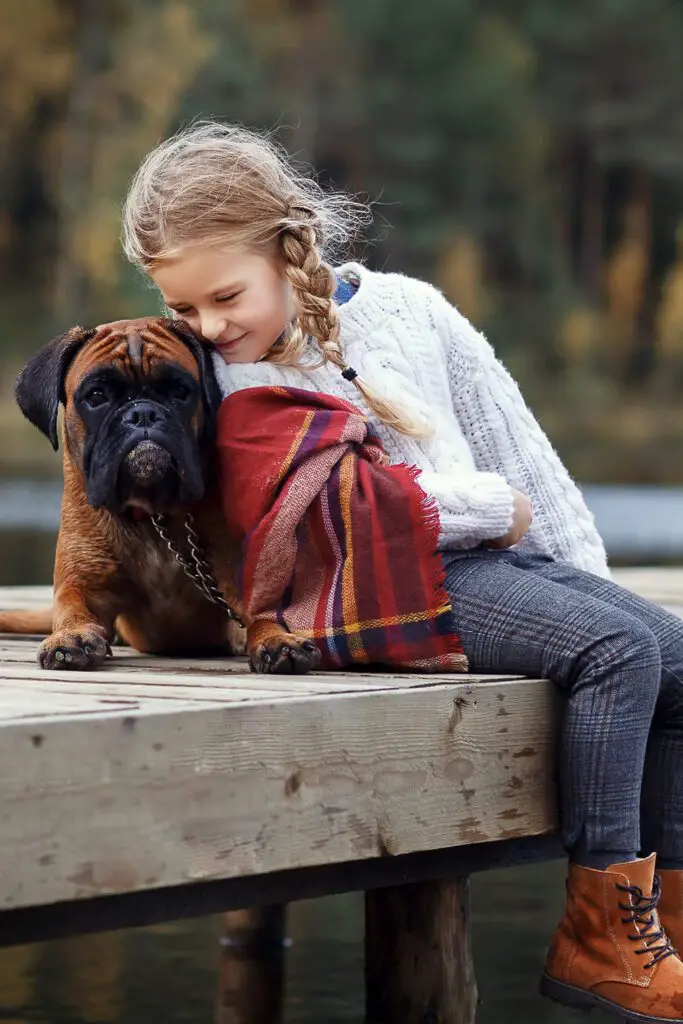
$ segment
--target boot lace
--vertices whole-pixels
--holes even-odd
[[[652,896],[645,896],[638,886],[625,886],[615,883],[617,889],[630,895],[630,904],[618,903],[619,909],[628,912],[630,916],[621,919],[623,924],[635,924],[642,929],[635,934],[626,934],[629,940],[635,942],[644,942],[644,947],[633,951],[638,955],[650,954],[651,960],[643,966],[648,969],[676,952],[660,923],[656,915],[656,909],[661,893],[659,878],[655,875]]]

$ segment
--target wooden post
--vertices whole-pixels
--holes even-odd
[[[474,1024],[477,1004],[477,990],[470,943],[469,912],[469,879],[461,878],[453,880],[418,883],[366,892],[366,964],[366,1024],[451,1024]]]
[[[230,912],[223,915],[224,924],[218,987],[215,1008],[215,1024],[278,1024],[282,1021],[284,991],[285,905],[275,905]]]

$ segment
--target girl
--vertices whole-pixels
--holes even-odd
[[[213,347],[216,370],[224,395],[253,386],[282,385],[335,395],[355,403],[368,416],[392,460],[418,466],[421,487],[438,501],[447,586],[465,652],[476,673],[517,673],[553,679],[567,697],[559,760],[562,835],[570,857],[565,915],[553,938],[541,983],[543,993],[568,1005],[587,1008],[597,1004],[631,1022],[683,1021],[683,964],[673,947],[683,948],[683,622],[610,582],[603,545],[581,495],[486,339],[431,285],[397,274],[374,272],[355,262],[331,269],[329,252],[364,215],[363,209],[343,197],[323,193],[313,180],[298,173],[270,140],[240,128],[202,122],[163,143],[144,160],[132,183],[124,209],[125,254],[150,275],[169,307]]]

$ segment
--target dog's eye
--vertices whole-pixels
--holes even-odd
[[[172,382],[168,387],[168,391],[171,397],[183,402],[189,397],[191,390],[187,385],[181,382]]]
[[[86,393],[84,400],[90,407],[95,408],[105,404],[108,400],[106,393],[102,388],[94,388]]]

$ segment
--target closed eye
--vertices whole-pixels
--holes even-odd
[[[182,382],[171,382],[166,385],[166,392],[172,397],[181,401],[187,400],[191,393],[191,388]]]
[[[215,300],[218,303],[228,303],[232,301],[238,297],[242,293],[237,292],[224,296],[217,296]]]
[[[187,381],[181,378],[180,374],[162,372],[155,379],[152,385],[153,390],[161,396],[181,402],[185,402],[196,395],[198,390],[196,385],[190,378],[189,373]]]

